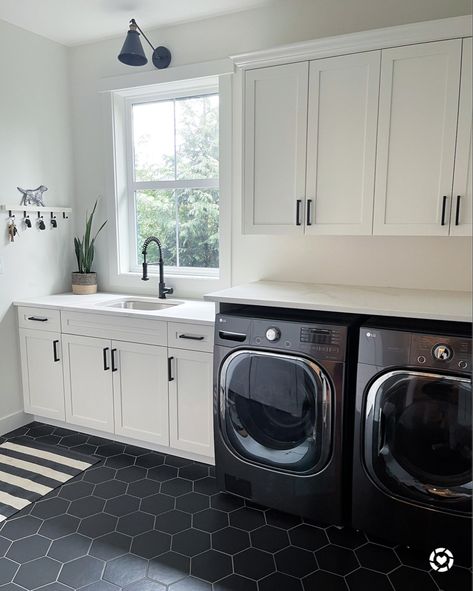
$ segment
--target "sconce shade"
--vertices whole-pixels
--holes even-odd
[[[140,66],[145,65],[148,61],[145,55],[141,42],[139,32],[135,30],[129,30],[120,53],[118,56],[119,61],[127,65],[134,66]]]

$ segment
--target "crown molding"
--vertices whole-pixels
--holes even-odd
[[[250,69],[293,62],[309,60],[400,46],[472,36],[472,19],[471,15],[413,23],[405,25],[376,29],[279,46],[274,48],[230,56],[235,66],[241,69]]]

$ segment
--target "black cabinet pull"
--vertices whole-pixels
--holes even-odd
[[[57,346],[59,342],[59,340],[54,340],[53,343],[53,354],[54,362],[59,362],[60,360],[57,349]]]
[[[111,358],[112,372],[116,372],[117,371],[116,360],[116,356],[117,350],[116,348],[112,348],[111,353]]]
[[[307,201],[307,215],[306,224],[307,226],[311,226],[312,224],[312,201],[313,200],[309,199]]]
[[[301,226],[302,222],[301,221],[301,212],[302,200],[300,199],[299,198],[296,202],[296,224],[297,226]]]
[[[106,371],[110,369],[110,366],[108,365],[107,352],[109,351],[109,347],[107,347],[103,349],[103,367],[104,371]]]
[[[456,206],[455,221],[455,225],[458,226],[460,222],[460,208],[461,196],[459,195],[457,195]]]
[[[442,204],[441,223],[442,226],[444,226],[446,222],[445,221],[446,207],[447,201],[447,197],[445,194],[443,197]]]
[[[169,382],[174,381],[174,378],[172,374],[172,362],[174,359],[174,357],[169,357],[168,360],[168,380]]]
[[[28,320],[40,322],[44,322],[48,321],[48,318],[44,317],[30,316],[32,317],[28,317]]]
[[[185,339],[197,341],[201,341],[205,339],[205,337],[203,336],[192,335],[180,334],[178,338],[181,339]]]

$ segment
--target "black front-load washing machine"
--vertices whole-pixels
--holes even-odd
[[[456,556],[469,560],[471,555],[472,431],[471,334],[469,325],[443,324],[417,329],[406,322],[403,329],[385,328],[382,324],[366,323],[360,329],[357,377],[352,504],[352,525],[382,539],[429,549],[448,548]]]
[[[308,313],[305,318],[286,318],[280,313],[259,318],[234,313],[217,315],[215,332],[214,397],[216,476],[220,489],[273,508],[334,524],[342,524],[344,517],[342,493],[348,489],[350,474],[344,481],[344,460],[342,456],[344,396],[348,339],[349,318],[322,320]]]

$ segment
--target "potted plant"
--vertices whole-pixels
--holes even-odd
[[[81,241],[78,237],[74,238],[75,253],[78,266],[78,271],[72,273],[72,290],[74,294],[84,295],[87,294],[93,294],[97,292],[97,286],[96,273],[91,271],[93,261],[95,252],[95,241],[99,233],[103,228],[107,222],[106,220],[100,227],[93,238],[91,240],[91,235],[93,220],[97,205],[97,199],[91,213],[86,219],[85,233]]]

